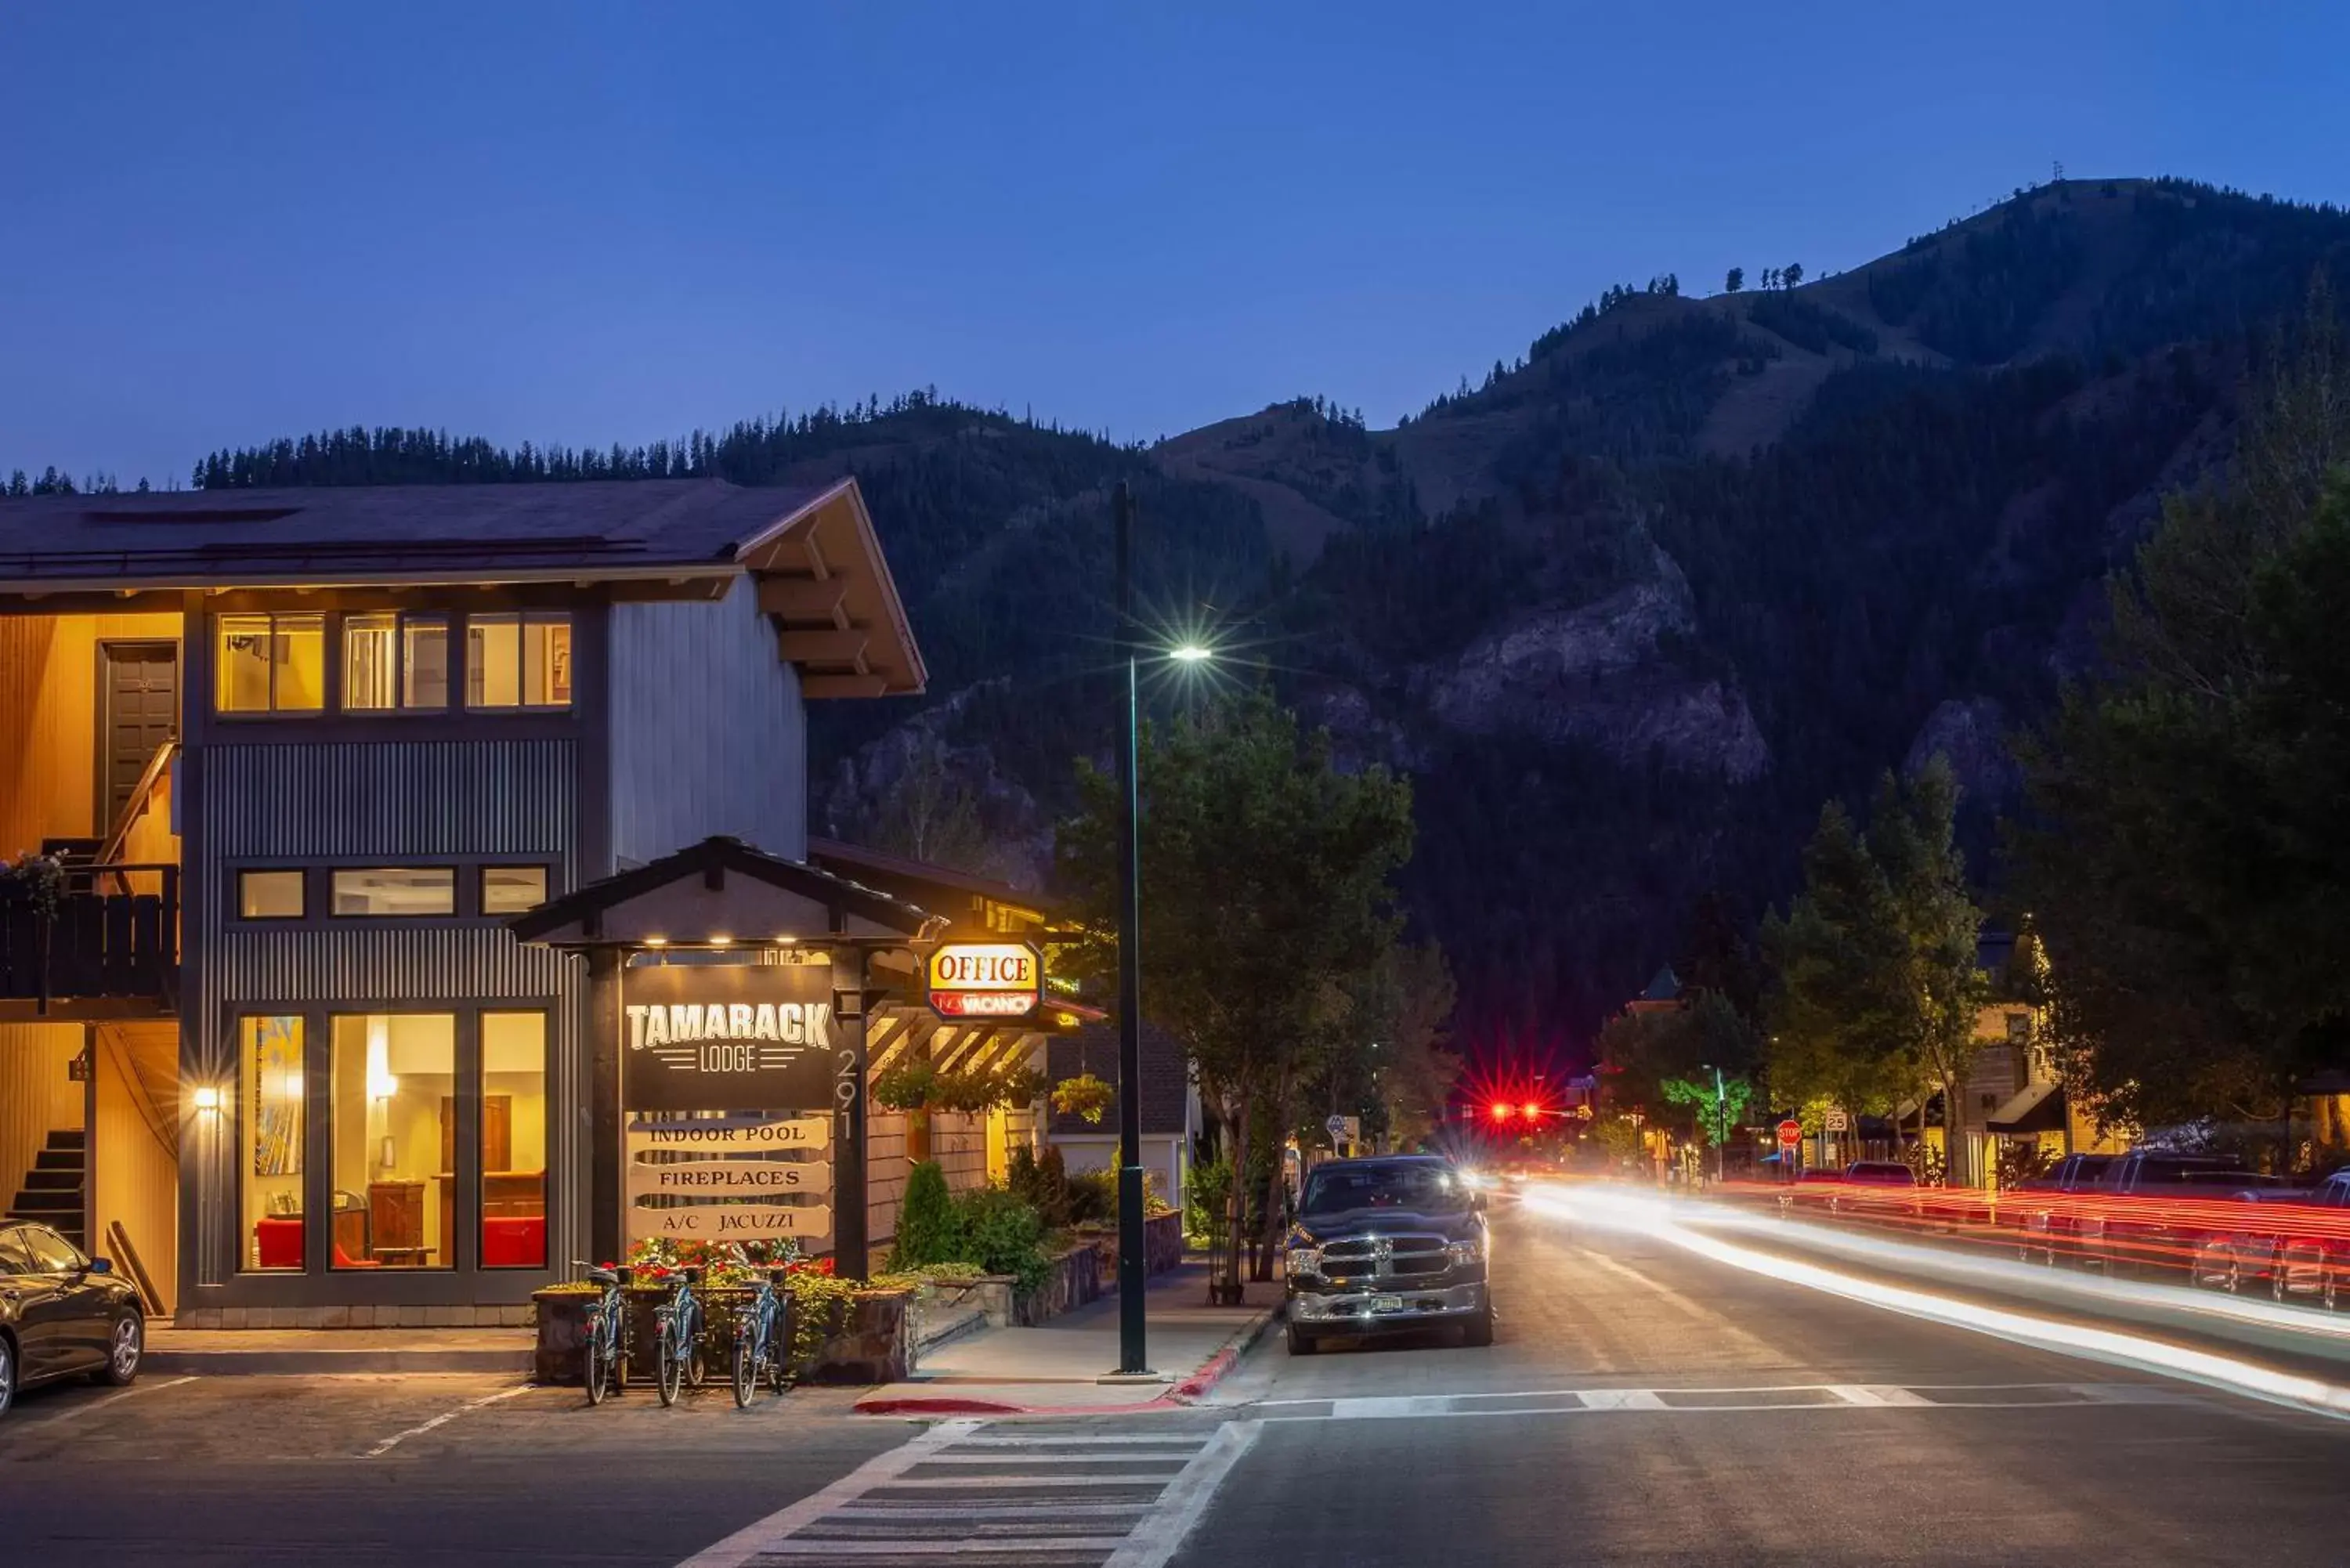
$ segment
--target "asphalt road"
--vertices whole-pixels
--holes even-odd
[[[1074,1421],[911,1424],[847,1415],[845,1395],[806,1390],[738,1415],[722,1391],[664,1412],[641,1394],[588,1411],[573,1390],[516,1390],[492,1378],[143,1380],[130,1394],[80,1388],[33,1392],[0,1428],[0,1563],[675,1564],[705,1551],[700,1568],[809,1562],[1208,1568],[1388,1564],[2131,1563],[2339,1563],[2350,1557],[2350,1426],[1885,1311],[1695,1257],[1660,1241],[1610,1236],[1523,1212],[1497,1221],[1498,1343],[1482,1351],[1420,1340],[1291,1358],[1273,1335],[1199,1409]]]
[[[1489,1350],[1385,1347],[1292,1359],[1274,1349],[1227,1388],[1262,1424],[1176,1561],[1187,1568],[1258,1560],[1294,1568],[1395,1563],[1721,1564],[1802,1563],[2339,1564],[2350,1557],[2350,1426],[1915,1319],[1731,1269],[1651,1241],[1584,1232],[1525,1213],[1497,1225],[1498,1343]],[[1574,1398],[1492,1397],[1581,1390]]]

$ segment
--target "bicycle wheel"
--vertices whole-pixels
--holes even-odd
[[[733,1344],[732,1355],[732,1392],[738,1409],[748,1407],[755,1389],[756,1358],[747,1334],[738,1334]]]
[[[675,1337],[668,1324],[660,1327],[657,1352],[656,1386],[660,1404],[665,1407],[674,1406],[682,1382],[685,1358],[680,1354]]]
[[[591,1407],[600,1405],[607,1395],[606,1361],[600,1329],[591,1325],[584,1347],[583,1363],[585,1386],[588,1402]]]
[[[698,1304],[689,1322],[682,1325],[684,1375],[686,1386],[698,1391],[703,1387],[706,1379],[707,1363],[702,1345],[704,1325]]]

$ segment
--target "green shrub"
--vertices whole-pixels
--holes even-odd
[[[1005,1184],[1008,1190],[1036,1210],[1046,1231],[1064,1229],[1074,1221],[1070,1212],[1071,1194],[1064,1159],[1059,1147],[1047,1144],[1041,1158],[1024,1147],[1014,1149],[1009,1161]]]
[[[1048,1271],[1044,1247],[1045,1228],[1036,1210],[1006,1188],[990,1187],[965,1192],[954,1200],[955,1217],[961,1228],[962,1259],[991,1273],[1014,1276],[1020,1290],[1033,1290],[1042,1283]]]
[[[1093,1222],[1115,1222],[1118,1213],[1118,1175],[1115,1169],[1080,1173],[1068,1179],[1067,1222],[1074,1225]]]
[[[1186,1197],[1185,1231],[1189,1237],[1211,1238],[1222,1236],[1225,1205],[1232,1183],[1232,1169],[1228,1160],[1221,1158],[1193,1167]]]
[[[915,1163],[909,1174],[895,1244],[889,1265],[892,1271],[910,1270],[926,1264],[961,1261],[965,1253],[963,1220],[950,1192],[942,1168],[935,1161]]]

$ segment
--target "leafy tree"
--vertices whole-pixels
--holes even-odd
[[[1220,1123],[1232,1164],[1264,1193],[1259,1264],[1267,1267],[1278,1213],[1279,1161],[1253,1159],[1261,1133],[1294,1125],[1308,1091],[1348,1042],[1367,1039],[1354,981],[1381,964],[1398,932],[1390,878],[1411,853],[1410,787],[1378,766],[1345,774],[1333,765],[1327,732],[1302,732],[1295,718],[1262,688],[1218,698],[1149,732],[1140,753],[1144,816],[1140,836],[1143,993],[1150,1015],[1184,1040],[1191,1053],[1205,1104]],[[1057,844],[1062,870],[1084,913],[1083,961],[1100,973],[1114,967],[1118,832],[1123,805],[1113,776],[1087,762],[1078,768],[1082,814],[1065,825]],[[1243,1240],[1237,1214],[1227,1239],[1236,1268]]]
[[[1729,268],[1725,277],[1724,293],[1736,294],[1742,290],[1744,282],[1744,275],[1742,267],[1733,266]]]
[[[1913,1089],[1930,1087],[1942,1093],[1952,1176],[1968,1179],[1958,1130],[1960,1085],[1971,1062],[1977,1017],[1989,992],[1976,955],[1981,917],[1971,899],[1954,832],[1958,791],[1946,763],[1937,756],[1906,786],[1888,774],[1880,784],[1865,834],[1839,805],[1830,803],[1804,857],[1805,885],[1785,915],[1766,921],[1765,942],[1777,973],[1770,1022],[1770,1074],[1774,1093],[1786,1101],[1825,1098],[1856,1113],[1882,1112]]]
[[[1790,264],[1781,271],[1780,277],[1783,287],[1791,289],[1800,286],[1805,271],[1801,264]]]
[[[1721,1145],[1730,1130],[1739,1127],[1753,1096],[1753,1085],[1743,1076],[1724,1076],[1718,1080],[1711,1073],[1702,1073],[1693,1077],[1668,1079],[1662,1085],[1664,1097],[1668,1103],[1692,1107],[1695,1137],[1707,1147]]]
[[[2020,882],[2047,944],[2052,1035],[2072,1082],[2116,1118],[2152,1126],[2208,1116],[2258,1122],[2282,1115],[2295,1083],[2309,1071],[2350,1061],[2350,997],[2334,963],[2350,872],[2334,846],[2345,782],[2342,704],[2350,699],[2350,673],[2335,652],[2350,528],[2350,360],[2321,276],[2295,344],[2277,359],[2240,435],[2230,488],[2175,494],[2128,571],[2113,582],[2109,673],[2074,690],[2024,755],[2036,818],[2015,836]]]

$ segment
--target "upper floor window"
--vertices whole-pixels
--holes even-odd
[[[334,870],[331,874],[331,911],[336,916],[443,916],[455,914],[455,870],[446,867],[379,867]]]
[[[449,634],[446,616],[383,611],[346,614],[343,618],[343,706],[349,711],[380,711],[398,708],[436,710],[447,707],[449,681]]]
[[[567,613],[508,613],[468,616],[466,622],[466,706],[476,709],[565,707],[571,702],[571,627]]]
[[[319,614],[235,613],[216,618],[215,671],[215,707],[221,712],[315,712],[323,709],[325,698],[325,617]]]

